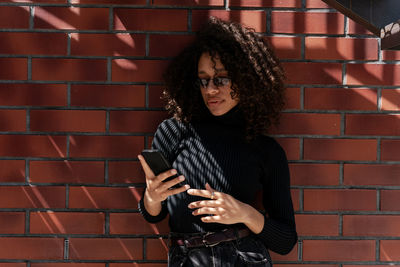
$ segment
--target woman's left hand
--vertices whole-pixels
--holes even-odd
[[[243,223],[247,225],[253,232],[258,233],[261,231],[264,224],[264,216],[251,206],[236,199],[230,195],[220,192],[215,191],[209,184],[206,184],[206,190],[196,189],[189,189],[187,192],[188,194],[211,199],[209,200],[202,200],[191,203],[187,206],[191,209],[196,209],[191,213],[196,216],[201,215],[208,215],[201,218],[202,221],[206,223],[215,223],[228,224]]]

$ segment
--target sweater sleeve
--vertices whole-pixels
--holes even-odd
[[[295,223],[294,212],[290,190],[290,177],[287,159],[284,150],[276,141],[271,138],[268,142],[267,150],[263,164],[264,171],[263,190],[263,203],[266,213],[264,227],[258,236],[269,249],[279,254],[288,254],[293,248],[297,242],[297,235]]]
[[[159,125],[154,136],[152,144],[152,149],[158,149],[165,156],[168,161],[172,164],[175,159],[176,155],[176,151],[180,141],[182,137],[182,127],[179,122],[172,118],[164,121]],[[138,204],[138,208],[145,220],[151,223],[156,223],[161,221],[168,215],[168,211],[166,201],[161,202],[162,208],[159,214],[155,216],[149,214],[145,207],[144,202],[144,192]]]

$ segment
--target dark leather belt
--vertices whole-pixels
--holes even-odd
[[[230,228],[217,232],[211,232],[185,238],[179,237],[170,236],[170,242],[172,246],[184,246],[188,248],[199,247],[209,247],[214,246],[222,242],[233,241],[250,235],[251,231],[247,228],[243,228],[239,229],[235,228]]]

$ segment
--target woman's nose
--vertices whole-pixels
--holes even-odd
[[[207,86],[208,87],[204,88],[205,92],[208,94],[214,94],[219,92],[219,88],[211,81],[210,81]]]

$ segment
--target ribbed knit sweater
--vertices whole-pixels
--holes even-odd
[[[204,189],[207,182],[216,190],[230,195],[243,202],[254,206],[258,193],[262,190],[262,200],[265,217],[265,222],[262,231],[257,235],[267,248],[280,254],[288,254],[297,241],[293,207],[290,192],[290,181],[287,158],[284,151],[278,143],[271,137],[261,136],[251,142],[245,141],[245,121],[239,108],[235,107],[227,113],[221,116],[214,116],[210,114],[203,119],[188,123],[182,123],[172,118],[164,121],[159,125],[154,137],[152,147],[160,150],[176,170],[185,177],[185,183],[189,184],[191,188]],[[152,223],[159,222],[169,214],[169,224],[172,232],[189,233],[215,231],[228,227],[223,224],[202,222],[199,216],[192,215],[192,210],[188,208],[188,204],[202,198],[183,193],[168,197],[162,204],[162,210],[158,216],[152,216],[146,211],[142,197],[138,208],[146,220]]]

